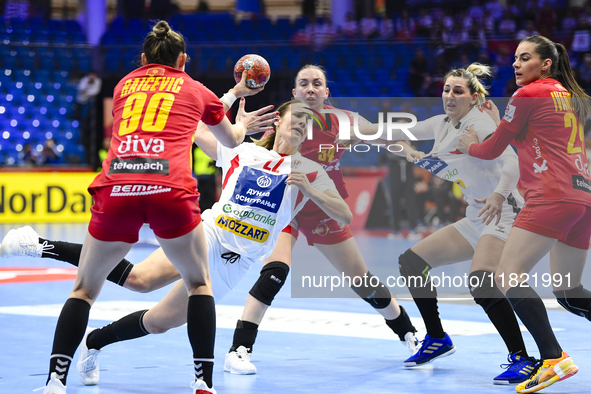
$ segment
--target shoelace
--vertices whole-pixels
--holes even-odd
[[[508,355],[507,360],[510,363],[506,364],[500,364],[500,367],[504,369],[513,370],[521,369],[522,368],[521,364],[527,362],[536,363],[536,362],[535,358],[533,361],[525,358],[521,359],[523,360],[515,361],[513,362],[511,357],[517,355],[517,353],[513,353],[513,354]]]
[[[82,362],[83,366],[83,372],[88,372],[91,370],[96,368],[96,364],[97,354],[94,354],[90,353],[90,349],[88,355]]]
[[[246,348],[240,348],[236,350],[236,351],[240,359],[247,360],[245,361],[250,361],[250,356]]]

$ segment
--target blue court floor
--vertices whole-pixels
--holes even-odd
[[[253,355],[258,375],[238,376],[223,372],[224,356],[231,344],[235,322],[240,316],[247,292],[258,277],[259,267],[253,267],[235,291],[217,304],[218,322],[215,357],[214,384],[218,393],[507,393],[514,393],[514,386],[494,386],[491,379],[503,370],[498,365],[505,362],[507,354],[503,343],[479,306],[472,302],[448,300],[439,304],[446,331],[451,335],[457,350],[455,354],[420,368],[408,369],[401,364],[410,354],[383,323],[383,319],[361,300],[354,298],[291,298],[289,282],[276,298],[260,328]],[[44,385],[54,330],[59,312],[73,285],[73,280],[46,282],[3,284],[12,274],[0,270],[0,394],[27,393]],[[191,393],[189,385],[193,377],[192,356],[185,329],[181,327],[160,335],[154,335],[106,347],[100,355],[101,378],[98,386],[88,387],[81,385],[74,368],[70,371],[67,388],[69,394]],[[591,346],[589,342],[590,322],[560,309],[549,299],[549,315],[559,342],[578,364],[580,371],[576,376],[547,388],[543,393],[591,393]],[[91,312],[90,325],[98,327],[136,310],[148,308],[163,297],[169,289],[162,289],[150,294],[137,294],[108,282]],[[360,235],[357,239],[371,272],[397,271],[397,257],[413,243]],[[39,224],[32,226],[46,238],[82,242],[87,225],[55,225]],[[69,268],[68,264],[46,259],[22,257],[0,260],[0,268],[48,267]],[[330,266],[316,250],[299,241],[293,257],[294,268],[298,261]],[[150,229],[141,229],[144,242],[135,246],[127,258],[132,262],[139,262],[154,250]],[[414,303],[404,299],[404,289],[400,289],[401,301],[423,337],[424,327]],[[539,356],[532,337],[526,331],[525,338],[530,354]],[[467,269],[465,264],[445,269],[448,274],[463,274]],[[0,225],[0,239],[13,227],[21,225]],[[591,288],[588,268],[583,284]]]

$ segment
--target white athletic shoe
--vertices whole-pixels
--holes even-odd
[[[13,229],[8,232],[4,238],[0,247],[0,257],[29,256],[40,258],[43,251],[44,251],[53,249],[53,245],[48,245],[46,241],[42,244],[39,243],[39,236],[31,226],[26,226],[17,229]]]
[[[212,388],[209,388],[208,386],[203,380],[199,379],[199,380],[192,382],[190,386],[191,386],[192,390],[192,394],[216,394],[216,390]]]
[[[245,375],[256,374],[257,371],[255,366],[251,363],[250,358],[250,354],[247,349],[243,346],[239,346],[235,351],[231,351],[226,354],[225,358],[224,371],[229,372],[232,374]]]
[[[61,381],[57,378],[57,374],[54,372],[50,374],[50,379],[46,386],[43,390],[43,394],[66,394],[66,386],[63,385]]]
[[[405,335],[405,342],[407,349],[411,352],[409,353],[414,354],[418,352],[421,346],[420,341],[416,338],[415,334],[411,332],[407,332]]]
[[[98,355],[101,350],[92,349],[88,349],[86,342],[89,333],[95,330],[95,328],[87,327],[85,334],[79,348],[80,352],[79,358],[77,364],[77,369],[79,377],[82,383],[87,386],[96,385],[99,380],[99,370]]]

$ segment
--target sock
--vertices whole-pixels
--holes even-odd
[[[143,324],[143,317],[147,310],[142,310],[133,313],[122,318],[99,329],[93,331],[88,335],[86,344],[89,349],[95,349],[99,350],[108,345],[116,342],[134,339],[148,335],[149,333],[145,328]]]
[[[214,348],[216,324],[215,304],[212,296],[204,295],[193,295],[189,297],[188,305],[187,326],[189,339],[193,352],[195,371],[195,380],[201,379],[211,388],[213,388],[212,378],[214,355]]]
[[[48,240],[40,237],[39,239],[39,243],[46,243],[53,246],[53,249],[42,252],[41,257],[54,259],[59,261],[63,261],[78,267],[82,248],[82,244]],[[121,286],[123,285],[134,265],[125,259],[123,259],[111,272],[107,278],[110,281]]]
[[[405,335],[409,332],[416,333],[417,331],[410,321],[410,319],[405,310],[401,305],[400,308],[400,315],[395,319],[390,320],[386,320],[386,324],[392,329],[392,331],[398,335],[401,341],[405,341]]]
[[[524,282],[523,284],[517,287],[512,287],[507,291],[506,296],[516,313],[533,337],[539,349],[541,359],[554,359],[562,357],[562,350],[552,330],[544,304],[536,292]]]
[[[489,318],[499,333],[505,343],[510,354],[519,353],[521,357],[529,358],[519,326],[518,322],[512,307],[507,299],[503,299],[502,301],[495,304],[486,312]]]
[[[409,287],[410,292],[420,312],[426,327],[428,335],[432,338],[441,339],[445,337],[445,332],[442,326],[438,311],[437,290],[431,287],[431,281],[429,280],[424,287]]]
[[[88,321],[90,308],[90,304],[83,300],[75,298],[69,298],[64,305],[60,314],[56,328],[50,360],[50,364],[48,378],[46,384],[48,383],[52,372],[56,372],[58,378],[65,386],[69,368],[72,362],[72,358],[84,335]]]
[[[252,352],[252,349],[255,342],[258,331],[258,324],[253,323],[248,321],[238,320],[237,323],[233,338],[233,344],[229,351],[235,351],[239,346],[243,346],[247,348],[249,352]]]

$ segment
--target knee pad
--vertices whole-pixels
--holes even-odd
[[[556,297],[559,304],[570,312],[576,315],[581,316],[591,321],[591,291],[584,289],[582,285],[580,285],[573,289],[553,292]]]
[[[399,265],[400,273],[406,280],[407,287],[414,288],[426,287],[430,281],[429,272],[432,268],[419,256],[410,249],[409,249],[399,256]]]
[[[471,295],[473,296],[475,302],[483,308],[486,313],[494,306],[505,299],[505,297],[496,284],[494,280],[494,272],[480,270],[470,273],[468,283]]]
[[[390,304],[392,296],[390,292],[387,287],[378,280],[378,285],[374,287],[371,285],[373,276],[369,271],[366,273],[367,279],[363,281],[360,286],[351,286],[353,290],[358,295],[364,300],[370,304],[373,308],[378,309],[384,309]]]
[[[266,264],[261,271],[259,278],[250,291],[249,294],[266,305],[270,306],[273,300],[284,284],[289,272],[289,266],[282,262],[277,261]]]

